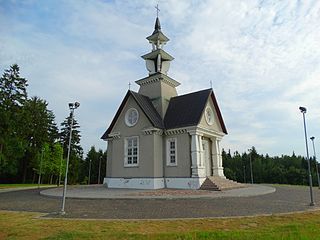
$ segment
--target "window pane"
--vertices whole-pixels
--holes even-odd
[[[128,157],[128,164],[132,164],[132,157]]]
[[[133,157],[133,164],[137,164],[137,157],[135,157],[137,156]]]
[[[137,138],[134,138],[133,140],[132,138],[133,146],[137,146]]]
[[[137,155],[137,148],[134,148],[133,151],[133,155]]]

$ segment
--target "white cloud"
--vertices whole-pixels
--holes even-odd
[[[177,89],[180,94],[210,87],[211,81],[229,132],[223,147],[243,151],[254,145],[264,153],[277,154],[285,153],[291,154],[293,150],[300,154],[304,154],[304,146],[302,141],[301,116],[298,110],[299,105],[307,106],[309,131],[320,136],[320,130],[316,127],[320,117],[318,106],[320,99],[318,92],[320,72],[320,26],[318,22],[320,15],[320,2],[315,0],[303,1],[268,1],[248,0],[238,1],[160,0],[160,18],[163,32],[172,40],[164,48],[175,57],[168,74],[183,84]],[[2,71],[15,61],[20,64],[22,73],[29,79],[31,93],[47,100],[57,116],[57,121],[61,122],[68,113],[66,102],[78,100],[82,103],[77,114],[83,133],[83,144],[86,150],[92,145],[103,147],[104,143],[98,139],[114,115],[128,87],[127,84],[147,75],[141,55],[149,51],[150,47],[145,37],[153,32],[157,1],[132,0],[128,1],[66,1],[45,3],[33,2],[27,4],[5,5],[0,9],[0,22],[4,24],[0,31],[0,67]],[[12,8],[17,14],[11,14]],[[137,85],[132,88],[137,91]]]

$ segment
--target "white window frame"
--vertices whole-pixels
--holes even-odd
[[[131,137],[126,137],[124,140],[124,167],[135,167],[139,166],[139,137],[137,136],[129,136]],[[132,153],[129,157],[128,152],[128,144],[130,139],[137,139],[137,154],[134,154]],[[133,157],[137,157],[137,163],[133,163]],[[132,159],[132,163],[128,163],[128,158],[131,157]],[[133,152],[133,147],[132,146],[132,150]]]
[[[166,160],[167,166],[177,166],[177,152],[178,148],[177,147],[177,138],[169,138],[168,140],[167,138],[166,145],[166,156],[167,162]],[[174,148],[175,152],[174,155],[171,152],[172,148],[171,150],[171,142],[174,142],[175,144],[175,150]],[[171,156],[176,156],[175,157],[175,163],[171,162]]]

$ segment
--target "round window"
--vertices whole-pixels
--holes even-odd
[[[139,115],[138,111],[134,108],[129,108],[131,109],[127,110],[125,117],[125,121],[126,125],[130,127],[135,125],[137,123],[139,116]]]
[[[207,121],[208,125],[212,125],[214,121],[214,117],[213,110],[212,111],[211,107],[207,107],[205,110],[205,115],[206,123]]]

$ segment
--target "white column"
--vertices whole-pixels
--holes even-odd
[[[191,138],[191,149],[192,167],[191,165],[192,173],[192,177],[204,177],[205,175],[205,173],[203,165],[201,162],[201,157],[203,150],[201,153],[202,145],[202,140],[200,135],[199,135],[194,131],[195,132],[190,132]]]
[[[197,138],[196,140],[197,135],[193,134],[191,136],[191,154],[192,162],[192,166],[196,166],[198,161],[198,143]]]
[[[204,166],[204,153],[202,141],[202,136],[200,135],[196,135],[198,136],[199,148],[199,166],[203,166],[202,167]]]
[[[220,139],[215,138],[211,138],[212,144],[212,162],[213,176],[216,176],[225,177],[223,171],[222,158],[220,148]]]

